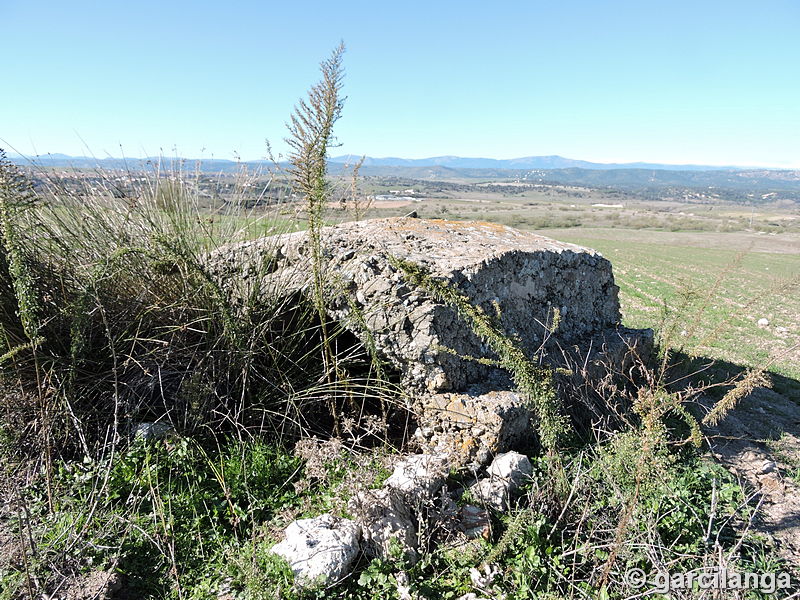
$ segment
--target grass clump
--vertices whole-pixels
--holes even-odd
[[[26,565],[12,560],[0,573],[2,584],[23,593],[26,575],[36,578],[36,589],[54,589],[78,580],[95,569],[109,569],[123,582],[127,592],[144,598],[171,594],[193,596],[203,589],[244,585],[252,571],[227,567],[229,561],[244,566],[244,557],[261,551],[258,546],[271,544],[262,525],[301,501],[292,484],[302,477],[301,461],[274,445],[261,441],[240,442],[228,439],[219,446],[205,448],[190,438],[173,437],[155,442],[139,439],[115,456],[95,461],[61,463],[50,484],[56,499],[52,512],[41,502],[43,477],[36,477],[15,502],[21,509],[7,524],[26,533],[30,559]],[[275,571],[282,571],[277,561],[271,561]]]
[[[331,434],[331,414],[356,443],[373,445],[387,438],[367,406],[392,394],[368,351],[324,314],[319,294],[291,294],[270,279],[276,253],[269,247],[249,261],[246,276],[236,277],[209,260],[211,250],[246,239],[251,228],[278,233],[287,228],[285,215],[252,211],[232,201],[210,209],[196,182],[182,170],[162,171],[120,185],[109,177],[91,191],[47,177],[35,194],[21,170],[0,158],[0,314],[1,342],[0,459],[3,475],[0,541],[11,540],[20,551],[0,565],[0,587],[13,597],[39,597],[79,583],[94,570],[117,574],[133,595],[193,597],[232,581],[287,580],[285,565],[267,553],[285,516],[324,506],[313,498],[327,496],[333,482],[301,484],[302,466],[289,449],[299,437]],[[328,194],[324,168],[326,149],[341,103],[324,95],[339,92],[342,46],[323,66],[325,81],[298,110],[289,133],[310,145],[297,147],[293,182],[309,194],[308,227],[318,238]],[[140,441],[134,432],[152,423],[174,433],[157,443]],[[311,289],[327,294],[322,252],[317,253]],[[315,129],[311,119],[328,119],[327,128]]]
[[[14,314],[18,319],[22,334],[27,338],[27,345],[35,346],[42,341],[39,335],[41,309],[36,291],[35,275],[24,253],[23,242],[15,225],[20,213],[30,208],[35,198],[31,184],[18,168],[8,161],[4,151],[0,148],[0,227],[2,234],[2,241],[0,255],[0,270],[4,284],[3,307],[6,311],[11,310],[16,302]],[[4,336],[10,345],[17,341],[21,342],[20,332],[4,330]],[[14,353],[21,351],[23,347],[17,346],[8,350]],[[7,322],[15,321],[12,315],[6,314]],[[17,340],[7,338],[16,333]],[[3,359],[7,360],[12,357],[3,355]]]
[[[345,327],[328,319],[325,308],[330,289],[319,239],[329,195],[325,162],[334,124],[341,112],[342,47],[322,64],[323,82],[311,88],[307,101],[301,101],[289,125],[292,166],[289,172],[294,189],[304,197],[312,253],[311,294],[290,294],[270,277],[278,249],[266,246],[248,259],[247,272],[227,270],[208,257],[213,249],[240,241],[253,224],[253,213],[233,202],[209,211],[196,183],[182,171],[161,172],[121,187],[115,180],[89,191],[61,185],[52,179],[35,195],[20,171],[5,160],[0,165],[1,289],[5,384],[16,389],[20,401],[2,405],[20,448],[54,447],[69,453],[95,456],[97,449],[124,438],[137,423],[164,420],[185,434],[202,428],[273,432],[288,438],[327,431],[331,420],[337,429],[343,414],[377,395],[391,394],[379,380],[387,376],[355,339],[343,339]],[[286,230],[286,218],[262,212],[258,229]],[[345,359],[334,349],[350,348]]]

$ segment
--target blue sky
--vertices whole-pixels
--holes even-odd
[[[629,2],[625,1],[425,2],[241,2],[0,0],[0,40],[4,52],[0,82],[0,145],[26,154],[47,153],[142,156],[162,153],[180,156],[254,159],[264,157],[266,138],[281,152],[284,124],[295,102],[318,77],[318,64],[342,38],[347,44],[345,94],[349,97],[336,131],[342,146],[332,152],[415,158],[446,154],[500,158],[555,154],[584,160],[753,165],[800,168],[800,4],[797,0]]]

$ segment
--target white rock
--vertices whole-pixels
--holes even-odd
[[[517,488],[532,474],[532,466],[527,456],[513,451],[497,455],[487,470],[488,474],[493,477],[508,480]]]
[[[163,421],[159,421],[157,422],[144,422],[140,423],[133,428],[133,437],[148,440],[154,440],[163,438],[175,430],[170,423]]]
[[[474,567],[469,570],[470,577],[473,587],[481,590],[485,590],[494,583],[495,579],[502,573],[496,565],[482,564],[482,571]]]
[[[397,589],[397,593],[399,600],[415,600],[415,596],[411,593],[411,583],[410,578],[404,570],[395,574],[395,577]]]
[[[359,551],[360,527],[354,522],[328,514],[324,514],[313,518],[294,521],[285,529],[285,540],[275,545],[270,551],[285,559],[290,565],[298,583],[306,585],[330,583],[340,580],[349,574],[353,562]]]
[[[532,467],[528,458],[518,452],[507,452],[496,457],[487,470],[487,477],[476,482],[470,489],[473,496],[484,504],[499,511],[506,511],[509,507],[511,497],[532,473]]]
[[[757,321],[757,325],[760,327],[767,327],[769,324],[769,320],[765,318],[761,318]]]
[[[430,499],[440,490],[444,483],[449,469],[446,456],[435,454],[416,454],[408,457],[397,464],[392,474],[385,482],[385,486],[401,492],[411,500],[417,502],[423,502]]]

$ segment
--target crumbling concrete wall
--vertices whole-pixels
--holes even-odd
[[[620,320],[618,296],[610,262],[592,250],[497,224],[404,218],[391,218],[348,223],[322,229],[321,243],[326,262],[330,316],[345,323],[364,342],[368,334],[374,340],[378,351],[399,370],[408,389],[430,393],[466,390],[470,385],[485,382],[493,368],[463,357],[493,357],[491,353],[452,308],[409,286],[402,272],[392,265],[391,256],[424,266],[432,276],[455,287],[473,303],[497,319],[506,334],[515,337],[531,356],[547,341],[552,346],[579,346],[600,332],[616,328]],[[238,286],[240,294],[254,293],[250,281],[290,293],[310,287],[311,250],[308,232],[299,232],[227,246],[216,251],[208,264],[228,286]],[[552,336],[547,330],[557,312],[561,321]],[[265,267],[271,272],[266,278],[253,276],[254,270]]]

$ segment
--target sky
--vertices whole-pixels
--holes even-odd
[[[551,155],[601,162],[648,162],[800,168],[800,3],[796,0],[673,0],[669,2],[573,0],[376,2],[164,1],[0,0],[0,146],[12,153],[142,157],[155,155],[252,160],[266,157],[266,139],[277,154],[284,152],[285,124],[296,102],[319,77],[319,64],[342,39],[346,44],[345,108],[335,130],[340,145],[330,153],[419,158],[442,155],[500,158]]]

